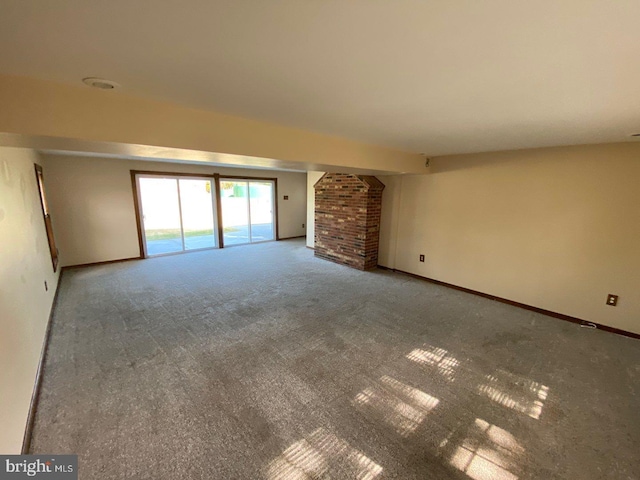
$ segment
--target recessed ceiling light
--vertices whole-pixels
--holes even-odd
[[[121,86],[118,83],[110,80],[99,78],[93,77],[89,77],[82,80],[85,84],[91,87],[107,90],[115,89]]]

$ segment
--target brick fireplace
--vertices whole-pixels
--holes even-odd
[[[377,267],[382,194],[384,186],[376,177],[350,174],[326,173],[315,185],[315,256],[338,263],[362,270],[371,269]]]

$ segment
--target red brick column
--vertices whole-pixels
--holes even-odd
[[[376,177],[347,174],[326,173],[315,185],[315,256],[338,263],[362,270],[372,269],[377,266],[382,195],[384,186]]]

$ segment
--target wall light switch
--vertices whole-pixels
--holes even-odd
[[[423,254],[422,253],[419,257],[419,261],[422,262],[426,261],[425,260],[425,255]]]
[[[284,200],[288,200],[289,198],[289,196],[288,195],[284,195]]]
[[[618,295],[609,294],[607,298],[607,300],[606,304],[610,306],[616,306],[617,304],[618,299]]]

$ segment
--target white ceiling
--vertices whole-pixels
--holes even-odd
[[[0,0],[0,73],[35,77],[79,85],[84,76],[101,76],[123,84],[121,92],[244,116],[432,155],[576,144],[633,141],[628,135],[640,132],[640,0],[271,0],[169,0],[51,1]]]

